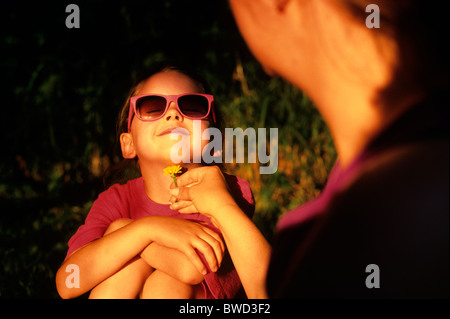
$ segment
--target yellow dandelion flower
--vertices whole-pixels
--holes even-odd
[[[180,165],[172,165],[174,166],[170,166],[164,169],[163,168],[164,174],[165,175],[170,175],[172,178],[174,182],[175,187],[179,187],[177,185],[176,177],[175,175],[181,172],[182,168]],[[177,199],[174,201],[177,202]]]
[[[171,175],[174,179],[175,175],[181,172],[182,168],[180,165],[172,165],[174,166],[170,166],[164,169],[163,168],[164,174],[165,175]]]

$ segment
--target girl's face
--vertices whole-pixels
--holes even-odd
[[[133,118],[130,133],[123,134],[129,134],[132,144],[132,148],[138,157],[141,168],[148,163],[151,165],[158,164],[165,166],[173,164],[170,157],[171,148],[181,140],[170,140],[170,131],[176,128],[182,128],[188,130],[190,137],[190,160],[192,163],[192,155],[194,147],[194,143],[201,143],[201,150],[210,141],[193,141],[193,121],[182,116],[178,111],[174,102],[171,102],[166,113],[161,119],[149,122],[140,120],[136,117]],[[135,95],[153,94],[174,95],[186,93],[203,93],[202,89],[197,83],[187,76],[176,71],[169,71],[155,74],[146,80]],[[209,127],[209,120],[196,120],[201,123],[201,133]],[[125,152],[123,156],[127,158]]]

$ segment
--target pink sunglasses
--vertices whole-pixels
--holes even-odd
[[[154,121],[160,119],[166,114],[171,102],[175,102],[178,111],[182,116],[192,120],[201,120],[207,118],[211,114],[212,121],[215,126],[216,122],[216,119],[213,105],[214,99],[213,95],[196,93],[186,93],[188,94],[172,95],[167,95],[153,94],[132,96],[130,99],[130,104],[128,120],[128,132],[130,131],[133,114],[134,113],[139,120],[146,121]]]

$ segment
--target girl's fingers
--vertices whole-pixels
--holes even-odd
[[[192,244],[194,247],[203,254],[211,270],[216,271],[220,267],[225,249],[225,246],[219,234],[212,230],[206,227],[201,226],[204,232],[199,235],[199,240]]]
[[[210,235],[214,239],[216,243],[218,243],[221,254],[222,256],[225,250],[225,245],[223,241],[221,236],[217,233],[214,231],[206,227],[204,227],[204,231]]]
[[[198,213],[198,211],[195,207],[191,201],[179,200],[172,196],[170,199],[171,204],[170,207],[173,210],[177,210],[181,213],[188,214],[194,213]]]
[[[208,265],[211,270],[216,271],[219,267],[222,261],[225,247],[220,235],[213,230],[203,225],[197,221],[191,221],[178,218],[162,216],[154,216],[152,225],[160,224],[154,228],[160,232],[155,232],[154,241],[163,246],[176,249],[181,252],[184,253],[197,270],[203,274],[206,270],[205,265]],[[204,259],[200,257],[197,251],[203,254]]]
[[[198,211],[195,207],[194,205],[190,205],[184,208],[178,209],[178,213],[179,212],[183,214],[189,214],[198,213]]]
[[[205,275],[207,274],[207,270],[204,264],[199,256],[195,250],[194,247],[190,246],[191,247],[187,247],[183,252],[196,269],[202,274]]]
[[[216,272],[219,268],[221,264],[223,256],[223,254],[221,250],[220,245],[217,241],[211,242],[212,241],[199,240],[199,241],[195,243],[195,247],[198,251],[202,253],[210,269],[214,272]]]
[[[217,247],[217,240],[215,244],[210,236],[205,233],[197,238],[190,240],[190,242],[186,242],[180,247],[180,251],[184,253],[193,265],[198,271],[204,275],[208,272],[206,266],[199,255],[198,252],[202,253],[207,264],[212,271],[216,271],[220,267],[221,259],[222,259],[221,254],[217,255]],[[206,238],[209,236],[211,238]]]
[[[179,201],[191,201],[198,212],[205,215],[217,212],[219,207],[228,204],[235,205],[235,201],[229,191],[225,178],[220,169],[216,166],[203,166],[205,167],[193,168],[177,178],[177,187],[173,184],[171,185],[170,192],[172,199],[172,203],[174,203],[176,198]],[[178,208],[184,208],[179,206],[178,206]]]
[[[196,249],[203,254],[204,257],[210,269],[214,272],[219,268],[219,262],[216,255],[214,250],[211,245],[210,245],[206,242],[202,240],[200,240],[196,245]]]
[[[190,188],[191,187],[185,187],[179,186],[176,188],[170,189],[169,191],[171,195],[171,199],[170,200],[172,203],[176,201],[190,201],[191,199],[189,192]]]
[[[188,185],[195,184],[201,182],[206,171],[205,168],[207,167],[200,167],[190,170],[189,170],[182,175],[177,177],[177,183],[178,187],[183,187]],[[175,186],[173,182],[171,187],[175,188]]]
[[[221,236],[215,231],[197,222],[189,222],[185,220],[178,220],[181,222],[193,223],[187,228],[191,228],[187,233],[190,238],[183,241],[181,249],[197,269],[201,272],[202,268],[205,269],[203,263],[198,255],[193,253],[196,249],[204,255],[205,259],[211,270],[215,271],[220,267],[225,249],[225,245]],[[192,205],[182,208],[188,212],[196,208]],[[182,203],[184,206],[186,203]]]

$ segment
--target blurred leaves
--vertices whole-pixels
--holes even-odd
[[[267,239],[271,240],[275,230],[276,222],[281,215],[301,204],[317,196],[326,184],[328,174],[336,160],[336,154],[331,136],[322,118],[308,97],[291,85],[278,78],[268,78],[255,61],[251,60],[243,64],[242,68],[245,72],[246,84],[248,88],[248,94],[243,94],[247,89],[236,90],[228,103],[224,101],[225,106],[223,111],[226,116],[226,122],[232,127],[255,127],[278,128],[278,170],[275,174],[259,175],[259,163],[251,164],[231,164],[232,172],[249,181],[255,196],[256,208],[255,221]],[[270,143],[267,136],[267,148]]]
[[[120,160],[115,133],[116,118],[132,83],[142,71],[161,61],[170,60],[189,64],[203,74],[211,86],[225,119],[225,127],[279,128],[279,166],[277,174],[259,175],[259,164],[229,164],[229,171],[249,181],[256,198],[255,222],[270,241],[278,218],[288,210],[316,196],[326,183],[326,177],[335,160],[336,156],[330,135],[322,119],[308,98],[294,87],[277,78],[269,78],[248,51],[237,30],[226,1],[123,1],[85,0],[80,2],[81,29],[67,29],[64,23],[66,16],[64,2],[13,1],[3,5],[0,33],[0,68],[2,101],[0,121],[2,153],[0,168],[0,297],[41,298],[57,298],[54,276],[67,251],[67,241],[83,222],[93,202],[102,188],[102,174],[108,166]]]

